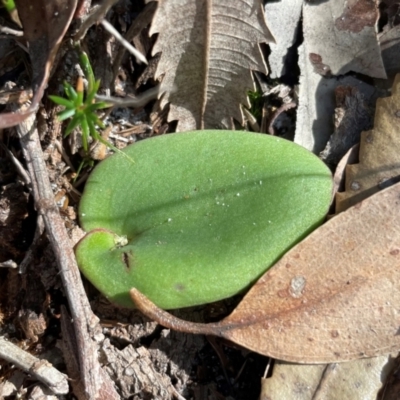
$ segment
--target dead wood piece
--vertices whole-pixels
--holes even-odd
[[[38,132],[35,126],[35,117],[33,115],[16,127],[31,178],[36,208],[39,214],[42,215],[47,233],[57,260],[66,295],[68,299],[73,320],[77,344],[76,350],[80,363],[80,374],[85,390],[85,399],[92,399],[102,398],[115,399],[119,398],[110,380],[101,369],[97,357],[96,349],[90,337],[90,332],[98,321],[91,311],[82,283],[70,240],[67,234],[64,223],[60,216],[51,187],[43,157],[43,153],[40,145]]]
[[[56,369],[50,363],[45,360],[41,360],[26,352],[17,346],[1,337],[0,338],[0,357],[20,368],[48,386],[55,394],[67,394],[69,389],[68,384],[67,377]]]
[[[74,330],[73,324],[70,317],[67,312],[65,306],[61,306],[61,327],[62,339],[61,346],[64,357],[65,363],[67,367],[72,388],[75,395],[80,399],[85,397],[85,392],[83,382],[80,378],[80,370],[79,361],[75,350],[78,346]]]
[[[131,345],[126,346],[123,350],[118,350],[111,345],[107,338],[103,344],[102,349],[108,362],[105,368],[121,389],[121,394],[124,399],[130,398],[135,394],[141,394],[144,398],[159,399],[170,399],[175,395],[175,391],[170,380],[167,376],[161,374],[157,371],[151,358],[148,350],[144,347],[135,348]]]

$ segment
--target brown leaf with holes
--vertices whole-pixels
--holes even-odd
[[[70,24],[77,4],[77,0],[54,0],[50,1],[42,0],[15,0],[19,15],[24,31],[24,37],[28,43],[29,52],[32,65],[32,87],[34,94],[31,105],[26,111],[19,113],[8,113],[0,114],[0,129],[10,127],[18,124],[27,118],[36,111],[48,81],[51,68],[56,54],[62,39]]]
[[[373,129],[362,133],[361,138],[359,154],[359,163],[346,166],[346,176],[345,191],[336,194],[336,213],[340,212],[382,189],[400,181],[400,133],[399,129],[400,123],[400,74],[398,74],[395,79],[392,89],[392,96],[384,98],[377,99],[374,127]]]
[[[330,220],[292,249],[254,285],[231,315],[216,324],[195,324],[176,319],[166,312],[157,309],[135,289],[130,292],[139,309],[165,326],[183,331],[221,336],[256,352],[282,360],[306,363],[330,363],[374,356],[400,349],[400,230],[397,225],[400,218],[400,183],[376,194]]]

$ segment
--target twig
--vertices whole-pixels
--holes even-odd
[[[130,143],[133,141],[131,140],[116,134],[110,134],[109,137],[118,141],[125,143]]]
[[[86,399],[96,399],[100,398],[115,399],[119,398],[110,379],[101,368],[98,360],[95,345],[89,334],[99,321],[91,311],[89,303],[85,293],[69,238],[55,202],[47,172],[42,150],[40,145],[38,132],[35,125],[35,116],[32,115],[16,127],[31,178],[36,209],[43,218],[47,234],[56,257],[65,292],[68,299],[76,337],[77,346],[76,350],[80,365],[80,376],[82,380]]]
[[[242,110],[246,118],[254,132],[260,132],[260,127],[256,119],[246,107],[242,106]]]
[[[3,144],[1,142],[1,146],[13,164],[17,172],[20,176],[29,189],[31,185],[31,181],[29,176],[27,172],[23,166],[10,150]]]
[[[23,31],[14,29],[4,26],[0,25],[0,33],[5,33],[3,34],[11,35],[19,37],[21,37],[24,35]]]
[[[0,268],[7,268],[16,269],[18,266],[18,264],[14,261],[11,259],[0,263]]]
[[[101,95],[96,95],[96,100],[106,102],[119,107],[132,107],[137,108],[142,107],[152,100],[157,98],[161,92],[160,91],[160,86],[157,86],[151,89],[150,89],[135,97],[131,97],[121,98],[107,96]]]
[[[55,394],[63,395],[68,393],[69,387],[67,377],[51,365],[48,361],[39,359],[28,353],[12,343],[4,339],[4,337],[0,337],[0,357],[8,362],[13,364],[19,368],[30,374],[40,381],[47,385]]]
[[[76,171],[70,159],[64,149],[61,142],[57,140],[55,140],[55,146],[58,151],[61,155],[64,160],[74,173]]]
[[[263,379],[266,379],[268,375],[269,370],[271,366],[271,358],[268,358],[268,361],[264,372]]]
[[[156,2],[152,2],[147,4],[143,10],[135,19],[126,33],[124,38],[128,43],[143,30],[151,22],[158,4]],[[126,50],[124,46],[120,46],[113,60],[113,82],[117,78],[119,68]]]
[[[126,41],[118,31],[105,19],[104,18],[101,22],[102,26],[112,35],[129,51],[136,57],[137,61],[142,62],[146,64],[148,64],[146,57],[141,53],[127,41]]]
[[[108,11],[118,0],[103,0],[101,5],[92,9],[91,12],[87,18],[82,24],[79,30],[74,37],[74,41],[77,42],[83,38],[86,34],[87,30],[93,25],[97,23],[104,18]]]

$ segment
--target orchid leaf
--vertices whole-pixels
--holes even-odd
[[[76,252],[78,263],[84,275],[112,302],[127,307],[133,307],[129,294],[131,287],[137,288],[159,306],[168,309],[207,303],[232,296],[246,289],[283,255],[289,249],[323,221],[330,203],[332,181],[330,171],[317,157],[303,148],[286,140],[265,135],[230,131],[198,131],[163,136],[142,141],[126,148],[123,153],[136,161],[132,163],[120,154],[115,154],[99,164],[89,178],[80,205],[80,222],[87,234],[77,245]]]

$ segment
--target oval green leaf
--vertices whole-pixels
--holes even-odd
[[[170,309],[207,303],[234,295],[247,288],[288,250],[322,222],[330,204],[332,181],[330,171],[316,156],[294,143],[275,137],[251,133],[227,131],[197,131],[169,135],[145,140],[127,147],[124,151],[134,163],[119,153],[103,161],[89,177],[80,205],[80,221],[87,234],[76,246],[76,255],[81,271],[110,301],[125,307],[133,307],[128,293],[133,286],[146,295],[161,308]]]

